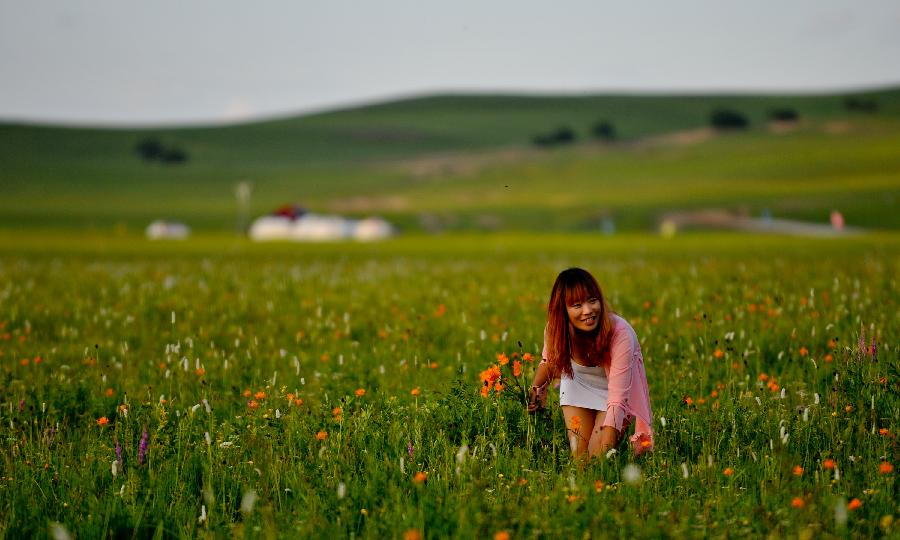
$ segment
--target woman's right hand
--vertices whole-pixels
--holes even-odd
[[[529,391],[528,407],[527,409],[529,413],[533,413],[538,410],[546,408],[547,396],[547,389],[549,381],[540,386],[532,386]]]

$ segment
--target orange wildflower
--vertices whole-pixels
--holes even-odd
[[[33,359],[34,364],[39,364],[42,362],[42,358],[40,356],[38,356]]]
[[[825,362],[829,363],[833,361],[833,357],[831,353],[827,354],[823,358]]]
[[[847,506],[849,510],[856,510],[862,506],[862,504],[861,500],[857,498],[853,498],[848,504],[848,506]]]
[[[689,397],[691,396],[685,396],[683,400],[685,404],[689,406],[693,404],[693,398]]]
[[[713,390],[710,395],[713,399],[714,398],[718,397],[718,392],[717,390]]]
[[[104,393],[106,397],[112,397],[114,394],[114,390],[111,388],[107,388]]]
[[[420,389],[418,387],[411,389],[411,395],[415,397],[418,397],[421,393]]]
[[[566,497],[566,499],[569,503],[573,503],[577,502],[578,498],[579,497],[575,494],[571,494]]]
[[[104,416],[103,416],[99,418],[98,418],[96,422],[98,426],[104,426],[108,424],[109,422],[108,418]]]
[[[362,388],[358,388],[355,392],[355,394],[357,397],[361,397],[365,395],[366,391],[366,390]]]
[[[494,540],[510,540],[510,533],[504,530],[502,531],[497,532],[494,536]]]
[[[792,471],[795,476],[802,476],[804,471],[802,467],[798,465],[794,467]]]
[[[20,360],[20,365],[24,366],[28,366],[30,362],[30,360],[26,358]]]
[[[289,402],[294,400],[295,396],[293,393],[287,393],[285,397]]]
[[[423,537],[421,532],[416,529],[409,529],[403,532],[403,540],[422,540]]]
[[[195,374],[199,376],[203,376],[206,372],[204,368],[200,367],[202,368],[198,368],[195,370]]]
[[[420,484],[424,483],[427,479],[427,473],[421,471],[417,471],[419,472],[416,472],[413,478],[413,482],[416,484]]]
[[[604,484],[601,480],[596,480],[594,484],[595,491],[598,493],[602,491],[605,485]]]
[[[327,439],[328,435],[328,433],[324,431],[318,431],[316,434],[316,439],[320,441],[323,441]]]
[[[430,368],[433,369],[437,369],[438,367],[438,363],[436,362],[431,362],[429,365]]]
[[[256,400],[263,400],[267,397],[266,396],[265,392],[261,391],[258,391],[254,396]]]
[[[257,409],[259,405],[257,401],[253,400],[249,400],[247,404],[250,409]]]
[[[835,467],[835,462],[832,458],[828,458],[824,460],[822,464],[824,469],[833,470]]]
[[[340,420],[342,415],[342,411],[341,407],[335,407],[332,411],[333,416],[336,420]]]
[[[299,398],[297,398],[293,400],[294,405],[299,406],[303,404],[303,399]]]
[[[509,359],[506,354],[501,352],[497,355],[497,359],[500,365],[504,365],[508,364],[509,360]]]
[[[249,398],[252,394],[251,390],[249,389],[245,389],[242,394],[243,396]]]
[[[494,388],[496,393],[502,393],[502,392],[504,389],[505,388],[503,384],[498,381],[495,385]]]
[[[521,362],[517,360],[516,359],[513,363],[513,375],[518,378],[521,374]]]
[[[729,467],[728,467],[724,469],[723,473],[725,476],[729,476],[729,477],[734,475],[734,471],[733,468]]]
[[[805,347],[801,347],[799,350],[800,357],[801,356],[807,356],[809,352],[807,348]]]
[[[881,462],[879,468],[879,472],[884,475],[889,474],[893,472],[894,468],[892,464],[888,462]]]
[[[524,353],[522,357],[523,360],[528,362],[533,361],[533,355],[530,353]]]
[[[768,380],[769,376],[765,373],[760,373],[760,374],[758,377],[759,380],[764,382]]]
[[[804,500],[800,497],[796,497],[791,501],[791,506],[794,508],[802,508],[806,505],[805,504]]]
[[[714,351],[714,355],[716,359],[721,358],[724,356],[724,352],[720,349],[718,348]]]

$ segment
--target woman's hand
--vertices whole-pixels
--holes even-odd
[[[540,386],[532,386],[529,391],[528,407],[527,409],[529,413],[533,413],[538,410],[546,408],[547,394],[547,389],[549,381]]]

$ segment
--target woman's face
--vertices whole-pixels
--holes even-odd
[[[577,330],[585,332],[597,330],[602,307],[600,299],[595,297],[591,297],[582,301],[578,301],[572,304],[567,306],[567,310],[570,323]]]

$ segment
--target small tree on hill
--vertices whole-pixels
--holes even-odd
[[[550,147],[574,142],[577,137],[574,130],[566,126],[563,126],[550,133],[540,134],[533,137],[532,141],[535,145],[545,147]]]
[[[877,111],[878,107],[877,102],[873,99],[869,98],[855,97],[851,97],[844,98],[844,105],[847,110],[852,112],[873,113]]]
[[[716,109],[710,116],[710,123],[715,129],[722,130],[733,130],[746,129],[749,123],[746,117],[739,112],[729,109]]]
[[[138,142],[135,149],[138,154],[146,161],[153,161],[159,159],[163,154],[165,150],[161,142],[156,138],[145,138]]]
[[[610,121],[602,120],[597,122],[592,126],[591,133],[597,139],[605,141],[613,141],[616,137],[616,131],[614,126]]]
[[[769,115],[770,119],[774,121],[785,122],[795,122],[799,120],[799,115],[794,109],[788,108],[780,108],[771,110]]]

